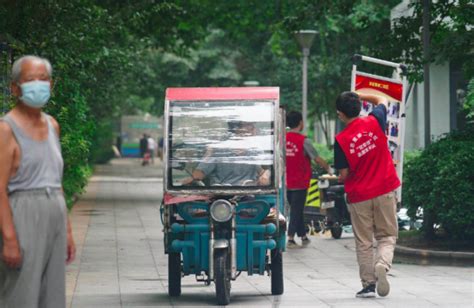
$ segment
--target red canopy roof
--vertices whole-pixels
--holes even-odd
[[[258,99],[266,99],[275,100],[279,99],[279,87],[218,87],[214,88],[168,88],[166,91],[166,100],[182,100],[184,101],[189,100],[235,100]]]

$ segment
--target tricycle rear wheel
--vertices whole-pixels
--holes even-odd
[[[216,293],[217,301],[218,305],[228,305],[230,302],[230,291],[231,287],[230,268],[228,261],[228,249],[220,249],[215,251],[214,268],[214,280],[216,288]]]
[[[168,288],[169,296],[176,297],[181,295],[181,260],[180,253],[176,253],[168,252]]]
[[[282,251],[276,248],[271,251],[271,262],[270,266],[271,272],[271,291],[272,295],[279,295],[283,294],[284,290],[283,272],[283,268]]]

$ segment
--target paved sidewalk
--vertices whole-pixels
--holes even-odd
[[[119,160],[108,166],[101,166],[89,184],[87,192],[74,207],[71,216],[78,251],[77,260],[68,268],[67,279],[68,306],[73,307],[162,307],[207,306],[215,305],[214,285],[206,286],[195,281],[194,277],[183,277],[182,297],[170,299],[167,295],[167,258],[163,251],[162,225],[159,216],[159,207],[162,191],[161,166],[143,168],[134,160]],[[474,279],[474,268],[396,264],[390,273],[391,293],[387,298],[367,299],[357,299],[353,296],[360,288],[352,235],[344,234],[341,240],[318,236],[311,237],[312,242],[308,248],[287,251],[284,255],[285,293],[281,296],[271,296],[270,291],[270,278],[265,276],[248,276],[244,274],[232,283],[231,306],[262,307],[295,307],[299,306],[332,307],[473,307]]]

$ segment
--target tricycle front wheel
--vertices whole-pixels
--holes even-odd
[[[279,295],[283,294],[284,290],[283,273],[283,268],[282,251],[276,248],[271,251],[271,262],[270,266],[271,272],[271,291],[272,295]]]
[[[228,305],[230,302],[230,293],[231,285],[230,270],[228,253],[228,249],[220,249],[215,251],[214,268],[214,280],[216,288],[216,293],[217,301],[218,305]]]
[[[176,297],[181,295],[181,260],[180,253],[176,253],[168,252],[168,288],[169,296]]]

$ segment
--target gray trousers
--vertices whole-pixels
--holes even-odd
[[[20,269],[9,269],[0,259],[0,307],[11,308],[33,308],[38,307],[61,308],[66,306],[65,293],[66,230],[66,219],[67,211],[65,202],[62,192],[58,190],[49,190],[41,189],[15,192],[9,196],[9,200],[13,215],[14,223],[22,254],[22,265]],[[0,236],[0,249],[3,244]]]

